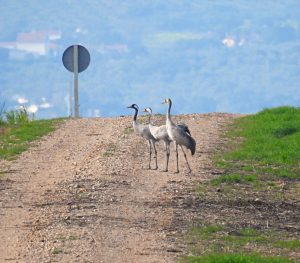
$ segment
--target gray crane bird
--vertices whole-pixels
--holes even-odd
[[[184,146],[189,150],[190,150],[192,155],[194,155],[196,148],[196,142],[191,136],[187,126],[183,125],[177,125],[171,120],[171,116],[170,111],[171,113],[172,102],[170,98],[168,98],[164,100],[163,104],[169,104],[168,109],[166,117],[166,128],[169,136],[174,143],[175,147],[176,155],[176,162],[177,168],[176,173],[179,173],[178,160],[178,145],[180,146],[183,152],[188,169],[188,173],[191,173],[191,169],[187,159],[186,154],[182,146]]]
[[[152,134],[151,133],[148,125],[141,124],[137,121],[137,117],[139,108],[138,105],[134,104],[131,105],[126,108],[131,108],[135,110],[135,112],[133,116],[133,126],[134,132],[138,135],[142,137],[148,141],[149,149],[149,164],[148,169],[152,169],[151,168],[152,147],[154,150],[155,166],[154,170],[158,169],[157,160],[157,153],[155,145],[156,140]]]
[[[165,146],[166,159],[165,168],[162,172],[166,172],[168,171],[168,167],[170,152],[170,146],[171,140],[167,132],[166,125],[156,126],[151,123],[152,113],[152,109],[149,107],[144,109],[144,112],[147,112],[149,115],[149,129],[156,141],[163,141]]]

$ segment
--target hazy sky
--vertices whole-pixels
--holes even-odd
[[[24,105],[38,117],[45,118],[69,115],[73,103],[70,97],[72,86],[72,75],[63,67],[61,59],[64,50],[70,45],[79,43],[87,47],[91,55],[91,63],[88,69],[79,75],[79,86],[80,112],[82,116],[94,117],[130,114],[126,106],[133,103],[139,104],[141,108],[151,106],[155,112],[166,112],[160,103],[166,97],[171,97],[174,102],[174,113],[210,112],[215,111],[249,113],[256,112],[264,108],[285,105],[299,106],[300,60],[300,0],[281,1],[277,0],[251,1],[242,0],[196,1],[163,0],[145,1],[100,1],[92,0],[81,2],[60,0],[53,2],[31,0],[1,1],[0,3],[0,103],[5,101],[8,109]]]

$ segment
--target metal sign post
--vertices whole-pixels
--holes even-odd
[[[87,49],[84,47],[80,45],[72,45],[65,50],[63,54],[62,60],[65,67],[69,71],[74,73],[74,115],[77,119],[79,116],[79,105],[78,86],[78,74],[83,71],[89,66],[90,60],[90,55]]]
[[[79,117],[79,113],[78,96],[78,45],[74,45],[73,53],[74,61],[74,108],[75,118],[77,118]]]

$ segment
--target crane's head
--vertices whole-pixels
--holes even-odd
[[[149,112],[147,113],[152,114],[152,109],[150,107],[146,107],[148,108],[145,108],[143,112]]]
[[[127,107],[128,108],[132,108],[138,110],[139,108],[137,104],[133,104]]]
[[[166,98],[162,103],[163,104],[171,104],[172,102],[170,98]]]

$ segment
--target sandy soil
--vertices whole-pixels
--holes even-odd
[[[197,142],[197,149],[194,157],[188,156],[193,171],[191,176],[186,176],[183,156],[179,155],[181,174],[175,174],[175,156],[172,150],[168,173],[146,169],[148,157],[146,142],[131,132],[131,117],[66,120],[57,130],[36,143],[15,161],[9,162],[0,161],[0,169],[7,171],[7,175],[0,182],[0,228],[0,262],[7,262],[174,262],[188,251],[181,239],[193,215],[184,207],[188,199],[193,199],[194,186],[199,182],[211,178],[215,172],[211,162],[211,155],[221,144],[219,137],[224,131],[224,126],[237,115],[221,114],[197,114],[176,116],[175,120],[186,123]],[[163,170],[164,160],[163,145],[158,145],[158,159],[159,169]],[[163,124],[164,116],[154,118],[158,124]]]

